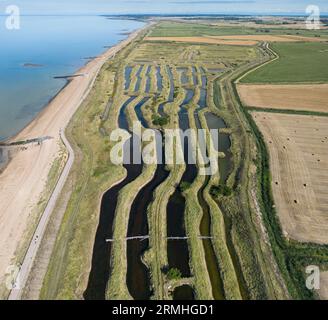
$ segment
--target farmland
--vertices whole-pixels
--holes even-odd
[[[172,42],[199,43],[212,44],[233,45],[237,45],[241,46],[242,45],[253,46],[257,44],[257,42],[253,40],[249,40],[245,39],[243,40],[235,39],[237,40],[222,39],[210,37],[148,37],[144,40],[151,41],[159,41],[166,42],[164,41]]]
[[[215,36],[208,36],[208,37],[213,39],[228,40],[234,40],[255,41],[277,42],[321,42],[326,40],[318,37],[310,37],[291,35],[284,35],[282,34],[278,35],[274,35],[268,34],[258,34],[241,35],[237,35]]]
[[[326,197],[321,195],[325,190],[327,178],[323,172],[327,166],[327,149],[325,145],[327,133],[326,84],[328,79],[326,67],[322,67],[326,58],[327,43],[308,43],[276,43],[269,44],[269,50],[274,54],[271,61],[244,73],[242,77],[238,78],[235,85],[243,105],[245,114],[258,142],[258,160],[261,166],[259,170],[261,202],[264,209],[264,215],[273,251],[283,274],[290,274],[292,281],[285,280],[291,293],[304,287],[304,275],[306,266],[313,264],[318,265],[322,271],[327,269],[327,260],[326,217],[327,210]],[[304,299],[321,297],[325,300],[326,283],[323,276],[320,291],[310,293],[303,289]]]
[[[328,272],[326,271],[327,272],[322,272],[320,275],[320,287],[319,294],[321,299],[324,300],[328,300]]]
[[[148,35],[151,37],[165,37],[169,36],[178,37],[195,36],[214,35],[220,35],[241,34],[249,34],[241,27],[228,27],[220,28],[212,26],[205,24],[183,23],[175,22],[163,22],[155,29]]]
[[[326,211],[327,206],[328,178],[326,171],[328,163],[328,117],[323,117],[269,113],[262,112],[258,113],[254,112],[252,116],[262,133],[269,149],[272,178],[272,185],[276,206],[285,236],[303,242],[310,242],[323,244],[328,242],[328,227]]]
[[[270,83],[274,84],[279,83],[287,84],[294,83],[320,83],[328,81],[328,64],[326,63],[328,58],[328,43],[296,43],[273,43],[272,48],[278,55],[280,58],[258,69],[241,79],[241,83]]]
[[[282,85],[270,85],[262,84],[258,85],[250,84],[238,84],[238,92],[244,105],[249,107],[264,108],[270,108],[280,110],[295,110],[313,112],[328,112],[328,107],[327,103],[328,99],[328,84],[302,84],[294,85],[296,84]]]
[[[187,23],[175,22],[169,21],[171,22],[163,22],[148,35],[152,37],[166,37],[171,36],[176,37],[199,36],[213,36],[242,35],[266,34],[279,35],[291,35],[311,37],[319,36],[324,39],[328,39],[328,29],[323,29],[319,31],[315,30],[281,28],[274,27],[276,28],[250,27],[246,27],[243,25],[222,25],[216,26],[215,23]]]

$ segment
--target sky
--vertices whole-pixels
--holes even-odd
[[[21,14],[125,14],[129,13],[134,14],[138,13],[165,14],[205,14],[209,13],[226,14],[285,14],[305,14],[306,7],[309,5],[317,5],[320,9],[321,13],[328,13],[328,0],[0,0],[0,14],[4,14],[5,7],[8,5],[17,5],[21,10]]]

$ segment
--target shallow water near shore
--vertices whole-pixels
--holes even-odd
[[[21,30],[6,30],[5,25],[5,17],[0,16],[0,38],[1,42],[0,63],[0,140],[13,136],[26,126],[66,84],[66,79],[54,79],[55,76],[64,76],[72,74],[85,64],[91,58],[100,54],[110,47],[127,38],[129,33],[144,26],[144,23],[131,20],[113,20],[98,16],[21,16]]]

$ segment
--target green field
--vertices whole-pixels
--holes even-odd
[[[276,83],[307,82],[328,82],[328,43],[276,43],[272,45],[272,49],[279,55],[279,59],[249,74],[240,81],[243,83]]]
[[[216,35],[222,35],[243,34],[250,34],[252,29],[248,29],[240,27],[220,27],[212,26],[204,24],[189,23],[167,22],[163,22],[151,32],[150,36],[156,37],[171,36],[179,36],[183,37],[190,36]]]
[[[234,35],[261,34],[269,34],[276,35],[280,34],[291,35],[296,35],[314,37],[324,37],[328,39],[328,29],[316,30],[293,29],[281,28],[262,28],[247,27],[239,25],[233,26],[218,26],[206,24],[188,23],[173,22],[171,21],[169,22],[163,22],[158,25],[155,29],[153,29],[149,36],[158,37],[172,36],[179,37],[211,35],[213,36]]]

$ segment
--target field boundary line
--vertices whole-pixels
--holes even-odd
[[[244,106],[244,108],[248,111],[260,112],[264,112],[286,114],[296,115],[315,116],[328,117],[328,112],[311,111],[303,110],[284,109],[272,108],[255,107],[249,106],[251,107]]]
[[[274,50],[273,52],[273,50],[270,46],[268,42],[265,42],[265,49],[266,49],[275,56],[275,58],[265,62],[266,63],[261,64],[258,66],[252,69],[247,71],[247,72],[243,74],[234,81],[235,84],[239,84],[241,80],[251,73],[273,62],[281,58],[280,57]]]

